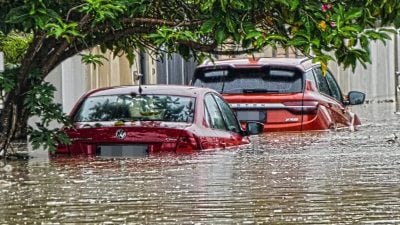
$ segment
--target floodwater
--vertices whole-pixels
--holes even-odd
[[[253,138],[253,144],[245,148],[205,152],[198,154],[178,156],[153,157],[124,160],[103,160],[85,159],[49,160],[45,154],[33,153],[34,158],[24,162],[12,162],[0,171],[0,224],[400,224],[400,141],[394,137],[400,134],[400,115],[395,113],[394,104],[382,104],[357,106],[352,109],[361,117],[363,125],[356,133],[347,130],[323,132],[265,134]]]

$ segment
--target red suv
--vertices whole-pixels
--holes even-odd
[[[250,59],[220,60],[212,62],[207,62],[197,67],[191,84],[195,86],[212,88],[222,94],[225,99],[234,110],[240,121],[258,121],[265,124],[264,131],[293,131],[334,129],[344,127],[350,127],[351,129],[360,124],[360,119],[345,106],[361,104],[365,101],[365,94],[358,91],[351,91],[344,97],[334,77],[329,70],[324,74],[319,64],[314,63],[308,58],[301,59],[293,58],[248,58]]]

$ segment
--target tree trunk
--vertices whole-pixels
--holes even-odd
[[[26,140],[27,138],[27,132],[28,120],[30,116],[30,114],[27,109],[27,108],[23,106],[23,99],[21,96],[21,100],[17,101],[17,114],[18,116],[16,120],[16,125],[15,132],[13,140]]]
[[[3,153],[3,156],[6,156],[11,140],[13,137],[15,130],[17,118],[18,117],[17,110],[17,95],[15,91],[13,89],[13,91],[9,93],[9,94],[5,100],[3,109],[0,116],[1,127],[0,142],[0,151],[4,152]]]
[[[10,146],[11,141],[18,139],[23,139],[27,137],[27,122],[29,117],[29,113],[24,105],[24,99],[26,91],[29,88],[28,85],[24,85],[24,87],[18,88],[13,89],[7,96],[4,102],[4,107],[0,115],[0,126],[1,130],[0,137],[0,152],[3,151],[3,156],[6,156]]]

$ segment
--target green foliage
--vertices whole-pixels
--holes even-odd
[[[84,4],[82,6],[80,10],[82,13],[86,14],[90,14],[94,15],[94,19],[93,24],[95,24],[103,22],[107,20],[117,19],[117,17],[123,13],[126,8],[126,1],[122,0],[86,0]]]
[[[44,2],[40,0],[35,1],[24,1],[24,3],[16,7],[11,9],[8,13],[5,19],[6,23],[22,25],[22,31],[28,32],[33,29],[39,28],[41,29],[45,27],[49,22],[53,21],[53,19],[59,17],[59,16],[55,11],[50,8],[46,6]]]
[[[103,60],[107,60],[107,59],[104,55],[100,54],[94,54],[91,53],[87,54],[80,54],[82,57],[82,62],[86,64],[93,64],[94,66],[99,65],[103,65],[102,59]]]
[[[214,52],[209,46],[222,47],[227,41],[231,41],[243,47],[258,50],[268,46],[294,47],[309,55],[320,57],[330,52],[343,57],[331,59],[348,66],[355,66],[359,60],[362,64],[368,62],[368,45],[370,40],[385,40],[389,38],[387,31],[375,29],[377,25],[399,25],[400,9],[400,2],[396,0],[324,1],[275,0],[271,1],[219,0],[172,1],[147,0],[55,0],[50,2],[42,0],[16,0],[0,7],[1,11],[9,13],[1,16],[5,20],[0,22],[0,29],[7,34],[11,28],[31,33],[38,30],[57,40],[65,39],[73,46],[85,46],[89,48],[99,44],[117,54],[126,52],[132,64],[136,49],[170,53],[178,52],[188,57],[194,54],[203,55],[203,51]],[[142,18],[144,22],[126,22],[133,18]],[[358,52],[348,57],[340,52]],[[134,27],[140,32],[127,32]],[[343,40],[350,40],[351,45],[345,45]],[[89,63],[95,59],[87,58]]]
[[[46,149],[50,152],[55,152],[57,145],[57,143],[64,144],[70,144],[71,142],[67,135],[60,129],[59,128],[49,129],[45,127],[40,123],[36,123],[36,127],[35,128],[31,126],[28,127],[29,136],[29,140],[32,145],[33,149],[37,149],[41,147],[44,149]]]
[[[19,64],[22,60],[31,41],[32,37],[30,34],[16,33],[11,33],[7,35],[1,35],[1,32],[0,35],[0,51],[4,52],[5,58],[5,63],[10,66],[12,65]]]
[[[53,36],[57,39],[64,38],[70,43],[71,43],[71,38],[76,37],[81,37],[77,29],[78,24],[75,22],[65,23],[60,19],[56,19],[57,22],[51,23],[46,24],[44,28],[49,36]]]
[[[7,93],[11,91],[15,86],[16,81],[15,76],[19,68],[21,62],[25,55],[27,49],[32,38],[32,36],[28,34],[15,33],[11,33],[7,35],[3,35],[2,36],[0,32],[0,51],[4,52],[5,58],[5,71],[0,74],[0,90],[4,91]],[[0,97],[3,98],[3,96]]]
[[[9,92],[14,88],[16,82],[15,79],[15,75],[18,70],[18,67],[13,67],[15,68],[6,68],[6,69],[0,76],[0,90],[2,90],[8,93]]]
[[[24,103],[29,111],[31,116],[38,116],[42,121],[35,123],[36,127],[30,126],[28,129],[30,135],[29,139],[35,149],[41,146],[51,151],[55,150],[55,141],[66,144],[70,142],[69,141],[65,134],[59,128],[49,129],[50,123],[55,122],[59,124],[69,125],[71,124],[68,117],[62,110],[62,106],[53,102],[53,97],[56,90],[54,86],[44,81],[41,85],[34,86],[26,95],[25,101]],[[37,76],[37,74],[32,76]]]

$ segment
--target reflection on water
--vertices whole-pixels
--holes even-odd
[[[124,160],[66,159],[49,160],[43,156],[35,158],[27,162],[11,162],[11,170],[0,170],[0,224],[57,224],[75,223],[90,224],[262,224],[400,224],[400,172],[400,143],[394,135],[400,135],[399,126],[400,115],[395,115],[392,105],[381,105],[376,106],[368,105],[353,109],[360,115],[363,125],[357,132],[344,130],[333,132],[283,133],[270,133],[253,138],[252,146],[245,148],[201,153],[192,155],[156,157]]]

